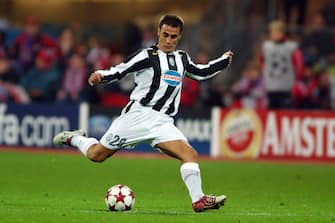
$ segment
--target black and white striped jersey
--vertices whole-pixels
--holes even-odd
[[[122,63],[112,67],[108,70],[102,70],[96,71],[103,75],[103,82],[111,82],[119,80],[128,75],[135,75],[135,87],[130,96],[130,100],[138,102],[144,106],[148,106],[157,111],[173,116],[177,114],[180,100],[182,85],[182,81],[185,76],[197,80],[205,80],[213,77],[220,71],[227,67],[229,63],[229,59],[228,56],[224,55],[203,65],[193,63],[189,55],[183,51],[178,50],[170,53],[165,53],[155,46],[153,47],[144,49],[137,52]]]

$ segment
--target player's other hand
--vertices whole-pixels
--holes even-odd
[[[91,74],[88,80],[88,83],[92,86],[94,85],[102,82],[103,76],[101,73],[95,72]]]
[[[234,53],[233,52],[229,50],[230,51],[227,51],[223,54],[227,56],[228,56],[229,60],[229,64],[233,63],[232,62],[232,60]]]

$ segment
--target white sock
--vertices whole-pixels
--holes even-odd
[[[181,165],[180,170],[182,178],[189,191],[189,193],[193,203],[199,200],[204,194],[202,191],[201,180],[200,171],[198,163],[189,162]]]
[[[93,138],[89,138],[82,136],[73,136],[71,140],[71,145],[78,148],[82,153],[83,155],[87,156],[87,152],[90,147],[95,144],[97,144],[99,143],[97,139]]]

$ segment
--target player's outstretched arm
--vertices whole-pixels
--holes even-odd
[[[121,79],[127,75],[138,72],[138,71],[151,67],[151,64],[149,60],[148,55],[146,50],[139,50],[139,51],[135,53],[126,59],[124,62],[109,68],[110,69],[104,70],[98,70],[92,73],[89,78],[88,81],[91,86],[101,83],[109,83],[120,80]]]
[[[186,75],[191,78],[197,80],[204,80],[209,79],[213,77],[221,71],[226,68],[232,63],[233,53],[232,51],[226,51],[223,55],[216,59],[212,60],[207,64],[195,64],[191,59],[186,53],[182,56],[183,61],[186,66],[185,65],[186,71]]]

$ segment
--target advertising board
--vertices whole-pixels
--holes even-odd
[[[302,159],[315,160],[335,160],[335,115],[333,112],[319,111],[302,111],[284,110],[276,111],[266,110],[258,111],[243,109],[237,110],[219,110],[218,120],[216,130],[216,142],[212,149],[212,154],[233,159],[248,158]]]

